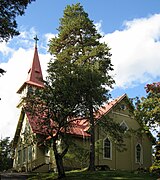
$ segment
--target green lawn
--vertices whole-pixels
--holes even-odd
[[[121,179],[122,180],[131,180],[129,179],[136,180],[155,180],[159,177],[153,176],[152,176],[148,173],[137,173],[122,171],[102,171],[90,172],[82,170],[79,170],[75,171],[70,171],[66,172],[66,178],[63,179],[66,180],[108,180],[112,179],[117,180]],[[39,175],[29,178],[29,180],[38,180],[36,179],[43,180],[52,180],[57,178],[57,174],[53,173],[40,173]]]

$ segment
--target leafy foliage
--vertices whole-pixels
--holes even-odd
[[[159,126],[160,124],[160,84],[158,83],[152,83],[154,84],[149,84],[146,86],[146,90],[147,94],[146,98],[144,97],[143,97],[137,101],[137,111],[136,109],[135,113],[137,117],[137,118],[141,120],[142,124],[147,125],[148,127],[156,130],[157,126]]]
[[[41,138],[38,138],[38,141],[47,145],[51,146],[54,152],[55,157],[58,170],[59,174],[59,178],[65,176],[64,171],[62,159],[68,150],[69,145],[69,141],[68,134],[70,132],[70,128],[74,128],[74,119],[69,118],[72,117],[76,117],[76,114],[80,111],[75,109],[77,109],[77,103],[75,103],[74,95],[73,93],[72,99],[68,100],[69,96],[69,94],[67,94],[68,89],[68,80],[63,78],[61,82],[61,80],[57,80],[53,78],[50,75],[45,83],[45,88],[43,89],[39,89],[31,91],[25,99],[24,97],[25,103],[26,101],[25,108],[24,106],[26,112],[29,113],[34,122],[35,127],[36,125],[36,130],[37,134],[41,134]],[[62,145],[59,151],[58,142],[61,141]]]
[[[9,137],[7,137],[3,139],[0,139],[0,171],[9,170],[7,169],[12,168],[12,164],[11,151],[11,143],[9,139]]]
[[[67,153],[64,158],[68,166],[70,163],[70,167],[73,167],[75,170],[77,167],[83,169],[81,168],[86,168],[88,165],[89,155],[89,151],[88,147],[83,147],[81,144],[75,143],[73,140],[70,145],[69,151]],[[83,141],[87,141],[89,140],[83,139]],[[78,166],[75,166],[76,165]]]
[[[17,25],[16,18],[18,16],[22,16],[24,13],[25,8],[26,10],[28,3],[29,5],[32,1],[36,1],[34,0],[6,0],[0,0],[0,41],[4,40],[7,41],[14,36],[19,35],[19,33],[17,29]]]

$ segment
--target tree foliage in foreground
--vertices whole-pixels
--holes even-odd
[[[9,139],[9,137],[7,137],[3,139],[0,139],[0,171],[9,170],[7,169],[12,168],[12,164],[11,151],[11,143]]]
[[[7,41],[14,36],[19,35],[19,33],[17,29],[17,25],[16,18],[17,16],[21,16],[25,13],[24,12],[28,5],[29,4],[33,1],[36,1],[34,0],[0,0],[0,41],[4,41],[3,40]]]
[[[141,121],[141,123],[149,129],[154,130],[157,132],[158,141],[156,143],[156,150],[154,162],[150,169],[152,172],[159,173],[160,171],[160,134],[159,130],[160,124],[160,84],[158,81],[157,83],[147,84],[146,89],[147,96],[144,99],[144,97],[139,100],[138,99],[137,106],[136,115]]]
[[[65,177],[65,173],[63,165],[63,156],[67,153],[69,146],[69,141],[72,136],[69,136],[70,132],[74,127],[74,122],[76,117],[79,116],[79,109],[76,109],[78,105],[74,90],[74,84],[71,85],[71,82],[75,82],[73,77],[71,81],[66,76],[61,80],[55,79],[51,77],[48,77],[44,89],[37,90],[32,92],[28,94],[27,98],[25,98],[26,104],[24,108],[30,115],[34,120],[37,130],[41,134],[40,139],[37,132],[38,141],[40,141],[46,145],[51,147],[53,149],[59,178]],[[61,145],[59,148],[59,143]]]

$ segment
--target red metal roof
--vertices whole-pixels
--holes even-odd
[[[69,134],[85,137],[89,137],[90,135],[86,132],[89,128],[88,123],[88,121],[84,120],[77,120],[73,121],[73,119],[70,124],[70,126],[67,130],[68,135]],[[40,117],[36,116],[38,117],[30,115],[30,113],[26,112],[27,117],[30,125],[32,129],[33,133],[41,134],[49,136],[48,129],[49,131],[48,126],[45,126],[44,124],[44,120],[39,118]],[[58,126],[56,126],[56,122],[55,124],[51,119],[50,122],[50,128],[51,126],[50,130],[53,129],[53,136],[55,132],[56,134],[56,129],[58,129]],[[63,128],[61,129],[62,133],[64,131]]]
[[[86,131],[88,131],[90,127],[89,122],[89,120],[84,118],[77,118],[74,120],[75,119],[71,119],[70,127],[67,129],[67,133],[71,134],[72,135],[84,137],[88,137],[91,135]],[[48,136],[50,135],[47,132],[47,126],[44,126],[42,120],[37,117],[29,115],[29,113],[26,113],[28,119],[31,126],[33,132],[36,133],[40,134],[44,134]],[[100,108],[95,114],[95,119],[99,119],[106,114],[109,113],[112,108],[123,99],[128,96],[125,94],[121,96],[108,103],[107,103],[101,107]],[[56,127],[55,123],[51,120],[51,125],[49,126],[53,127],[53,135],[56,131]],[[63,128],[62,131],[63,133]]]
[[[123,99],[128,96],[126,94],[122,94],[124,95],[120,96],[117,98],[108,103],[107,103],[100,107],[96,114],[97,114],[96,117],[96,119],[102,118],[100,117],[102,116],[108,113],[108,111],[109,113],[111,109],[116,105],[118,104],[116,103],[118,103]]]
[[[32,85],[38,87],[44,87],[43,78],[41,67],[38,54],[37,46],[35,46],[34,55],[31,67],[28,72],[28,74],[27,81],[23,83],[23,84],[19,89],[17,92],[17,93],[21,93],[24,88],[25,88],[27,84]]]

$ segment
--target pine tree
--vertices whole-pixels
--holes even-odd
[[[107,44],[100,42],[102,36],[98,33],[94,24],[89,18],[87,13],[84,10],[80,3],[70,6],[69,5],[65,8],[63,17],[60,20],[60,25],[58,29],[58,36],[51,39],[49,46],[49,52],[54,56],[54,60],[50,61],[48,68],[49,78],[55,79],[55,81],[60,82],[62,88],[65,88],[62,86],[68,84],[69,86],[68,91],[66,88],[66,96],[63,97],[65,102],[67,96],[67,101],[76,100],[77,106],[82,116],[88,117],[90,121],[90,132],[91,136],[90,147],[90,162],[89,169],[94,171],[95,167],[95,134],[94,111],[105,101],[110,97],[109,90],[114,82],[113,78],[109,75],[109,71],[112,71],[113,69],[111,62],[111,58],[110,49]]]

